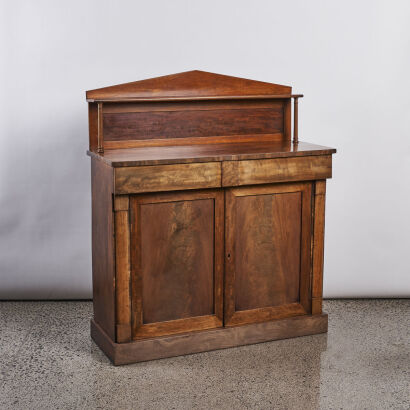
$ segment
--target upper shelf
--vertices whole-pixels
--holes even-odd
[[[92,90],[86,92],[86,97],[88,102],[151,101],[199,100],[234,99],[287,98],[300,96],[302,95],[291,95],[292,88],[288,86],[252,80],[195,70],[186,72],[159,77]]]
[[[250,140],[254,142],[270,140],[291,141],[292,97],[294,102],[293,119],[293,141],[298,142],[298,99],[302,94],[293,94],[290,86],[276,84],[195,70],[87,91],[86,95],[89,102],[89,143],[90,151],[102,153],[106,150],[125,149],[149,146],[190,145],[200,143],[231,142],[235,140]]]

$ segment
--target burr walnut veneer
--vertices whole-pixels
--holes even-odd
[[[192,71],[137,82],[88,91],[92,197],[92,244],[94,317],[91,323],[91,336],[116,365],[323,332],[327,332],[327,315],[322,312],[322,290],[325,194],[326,179],[331,177],[333,149],[298,141],[298,95],[292,94],[291,87],[197,71]],[[294,103],[293,134],[291,115],[292,99]]]

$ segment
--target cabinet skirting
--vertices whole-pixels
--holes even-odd
[[[267,322],[250,324],[236,327],[222,328],[140,340],[124,343],[114,343],[95,321],[91,319],[91,335],[93,339],[114,365],[121,365],[202,352],[283,339],[323,333],[327,333],[328,325],[328,315],[324,313],[319,315],[309,315],[299,316]]]

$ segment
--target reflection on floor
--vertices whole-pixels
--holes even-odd
[[[329,314],[329,334],[311,336],[118,367],[114,367],[89,338],[89,320],[92,314],[92,302],[0,302],[0,409],[236,409],[410,409],[410,300],[332,300],[325,302],[325,309]]]

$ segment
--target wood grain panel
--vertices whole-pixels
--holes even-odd
[[[131,199],[132,216],[133,280],[133,330],[134,338],[149,337],[212,328],[222,325],[222,280],[223,258],[223,195],[221,191],[197,191],[199,192],[136,196]]]
[[[103,108],[104,114],[119,113],[142,112],[171,111],[189,111],[222,110],[226,109],[231,110],[240,109],[270,108],[269,109],[282,107],[284,102],[290,101],[290,98],[286,99],[280,100],[271,100],[267,99],[261,100],[232,100],[227,99],[219,101],[196,101],[154,102],[140,102],[134,103],[125,101],[121,102],[105,103]]]
[[[142,295],[144,303],[143,312],[143,323],[160,322],[196,316],[213,315],[213,290],[214,202],[211,198],[198,200],[157,203],[140,205],[141,253]]]
[[[169,191],[188,189],[212,188],[221,186],[221,164],[213,161],[212,163],[192,164],[181,164],[158,166],[128,167],[120,168],[116,168],[115,173],[115,190],[116,194],[126,194],[146,192]]]
[[[261,160],[237,161],[227,161],[223,163],[222,168],[223,177],[222,182],[222,186],[233,186],[257,184],[263,184],[276,182],[295,181],[302,181],[318,179],[331,178],[332,174],[332,160],[331,155],[324,155],[322,156],[315,156],[292,158],[281,158]]]
[[[311,255],[311,183],[291,183],[256,187],[233,188],[226,191],[226,232],[225,325],[230,326],[260,321],[271,320],[294,315],[306,314],[311,311],[310,287]]]
[[[113,343],[101,328],[95,322],[91,320],[91,334],[93,339],[115,365],[120,365],[201,352],[282,339],[324,333],[328,330],[328,318],[327,314],[313,316],[307,315],[261,323],[257,323],[241,326],[208,330],[169,336],[155,339],[140,340],[122,344]],[[326,339],[319,338],[316,342],[326,351]]]
[[[300,244],[301,226],[301,191],[281,194],[243,196],[236,199],[235,223],[236,227],[235,250],[235,307],[236,311],[288,304],[299,301]]]
[[[94,319],[114,342],[115,339],[115,257],[113,203],[112,199],[113,189],[113,168],[96,159],[92,159],[91,166],[92,210],[92,268],[93,290]]]
[[[108,113],[104,115],[104,137],[105,141],[129,140],[165,139],[170,138],[193,138],[224,135],[268,134],[283,132],[283,106],[279,104],[279,107],[232,110],[228,109],[218,110],[184,111],[168,111],[117,113]]]
[[[156,147],[167,147],[171,148],[191,146],[205,145],[214,144],[220,144],[243,143],[250,142],[254,143],[266,141],[267,142],[283,142],[284,137],[282,133],[276,133],[272,134],[252,134],[220,136],[216,136],[191,138],[177,138],[161,139],[139,140],[131,140],[109,141],[105,141],[105,148],[108,150],[114,150],[135,148]]]

